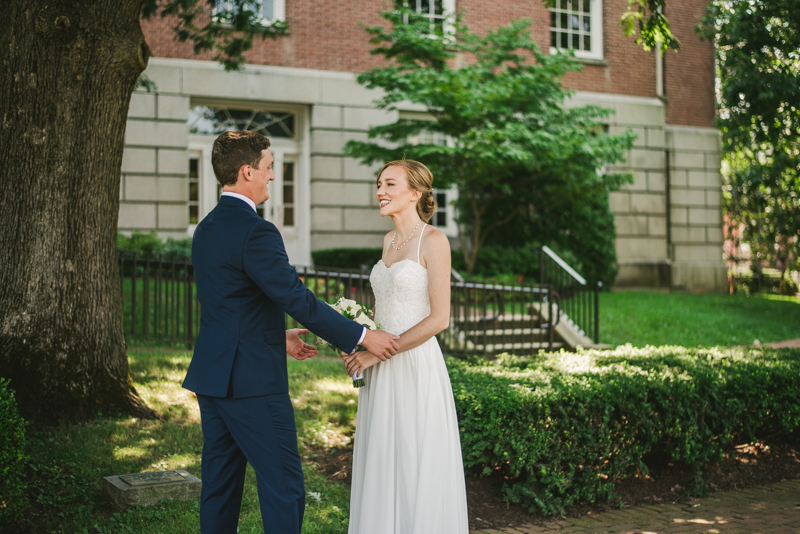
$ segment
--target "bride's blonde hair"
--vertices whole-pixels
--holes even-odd
[[[377,175],[379,179],[384,170],[395,165],[401,167],[406,171],[406,175],[409,186],[413,189],[421,192],[422,194],[416,206],[417,213],[423,222],[428,223],[432,217],[438,205],[433,198],[433,176],[430,170],[423,164],[417,161],[404,159],[389,162],[385,164]]]

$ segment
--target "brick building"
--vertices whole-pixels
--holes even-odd
[[[142,24],[154,56],[145,74],[157,84],[157,91],[134,93],[130,106],[123,161],[119,227],[122,232],[157,230],[161,236],[185,237],[216,203],[218,191],[210,164],[210,145],[220,128],[259,129],[272,138],[277,180],[261,213],[281,227],[291,260],[296,264],[311,264],[310,250],[337,247],[377,247],[392,221],[380,219],[374,198],[375,171],[342,154],[347,139],[365,139],[367,127],[404,118],[425,120],[425,112],[412,105],[390,114],[374,108],[375,93],[356,84],[355,75],[378,64],[362,26],[383,24],[378,12],[391,6],[388,0],[345,1],[333,6],[320,0],[262,0],[265,18],[286,19],[291,33],[274,41],[256,42],[243,72],[226,72],[209,56],[194,56],[190,44],[175,40],[171,21],[159,18]],[[417,0],[431,7],[432,24],[437,23],[437,10],[462,10],[466,25],[479,33],[522,17],[532,19],[532,35],[544,51],[554,46],[574,48],[585,69],[567,76],[564,84],[577,91],[568,105],[595,104],[616,110],[608,125],[611,133],[631,128],[639,135],[623,167],[634,174],[634,183],[611,195],[611,207],[616,216],[620,285],[721,289],[726,284],[723,260],[719,133],[712,127],[715,113],[713,43],[699,40],[693,30],[706,4],[697,0],[674,0],[666,13],[683,48],[660,59],[622,35],[618,22],[628,0],[560,0],[552,11],[540,0]],[[449,208],[445,204],[434,219],[449,235],[456,235]]]

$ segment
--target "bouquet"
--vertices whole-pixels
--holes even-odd
[[[366,306],[351,299],[347,299],[340,297],[336,303],[330,306],[344,317],[354,321],[370,330],[375,330],[380,327],[370,318],[370,311]],[[365,383],[363,376],[363,372],[360,370],[353,375],[353,386],[356,388],[364,387]],[[318,337],[318,344],[325,346],[329,345],[327,341]]]

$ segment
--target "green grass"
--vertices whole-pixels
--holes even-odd
[[[152,507],[132,509],[122,514],[116,513],[106,502],[101,485],[103,476],[167,469],[184,469],[200,477],[200,457],[203,441],[196,398],[180,386],[191,356],[186,350],[138,348],[130,351],[131,374],[138,391],[148,404],[167,417],[165,421],[148,421],[112,414],[101,414],[93,421],[71,426],[44,428],[29,434],[26,501],[20,521],[7,532],[32,533],[114,533],[185,534],[199,531],[199,501],[167,502]],[[348,444],[352,437],[355,420],[357,393],[339,361],[316,359],[303,362],[289,361],[290,388],[295,407],[300,450],[303,457],[307,491],[318,493],[320,499],[309,498],[303,532],[313,534],[346,532],[349,506],[349,488],[315,471],[313,459],[318,452]],[[255,475],[248,466],[239,531],[244,534],[263,532],[259,508]]]
[[[745,296],[741,295],[637,292],[601,292],[600,309],[600,342],[616,346],[630,343],[635,347],[669,345],[692,346],[731,346],[752,344],[756,339],[764,343],[800,338],[800,298],[774,295],[761,295]]]

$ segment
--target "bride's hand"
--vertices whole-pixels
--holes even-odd
[[[352,377],[357,369],[362,373],[368,368],[381,361],[377,356],[367,351],[359,351],[349,355],[343,355],[344,364],[348,374]]]

